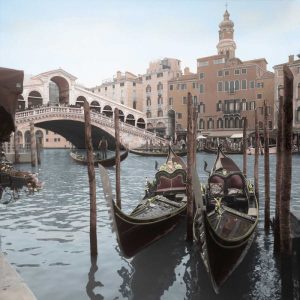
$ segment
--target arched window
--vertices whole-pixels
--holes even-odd
[[[210,118],[207,123],[207,128],[209,129],[213,129],[214,127],[214,123],[213,119]]]
[[[86,102],[86,98],[84,96],[81,96],[77,97],[75,105],[78,107],[83,107],[84,103],[85,100]]]
[[[146,101],[146,105],[149,106],[151,106],[151,98],[149,97],[147,97]]]
[[[137,102],[135,101],[133,101],[133,109],[136,109],[137,105]]]
[[[147,118],[151,118],[151,112],[149,110],[146,114]]]
[[[235,122],[233,116],[231,119],[230,117],[229,124],[229,128],[234,128],[235,123],[234,125]]]
[[[126,123],[131,125],[135,126],[135,119],[133,115],[132,114],[128,114],[126,118]]]
[[[163,85],[160,81],[157,85],[157,91],[162,91],[163,89]]]
[[[107,105],[105,107],[104,105],[104,109],[103,107],[102,113],[108,117],[112,117],[113,116],[113,112],[111,106]]]
[[[101,108],[99,102],[95,100],[93,100],[90,105],[91,110],[94,111],[98,112],[99,113],[101,112]]]
[[[159,105],[163,104],[163,99],[161,95],[159,95],[158,98],[157,102],[158,104]]]
[[[199,129],[205,129],[204,126],[205,128],[204,124],[205,125],[204,121],[205,120],[201,119],[199,121]]]
[[[223,128],[223,121],[220,117],[217,122],[217,128]]]
[[[240,120],[237,116],[235,119],[235,128],[240,128]]]
[[[146,89],[146,93],[150,93],[151,91],[151,86],[149,85],[147,85]]]

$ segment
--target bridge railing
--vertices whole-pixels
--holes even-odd
[[[41,116],[51,116],[53,115],[65,117],[72,117],[77,118],[84,119],[84,113],[83,108],[79,108],[59,106],[51,106],[47,107],[41,107],[16,113],[16,122],[29,121],[33,121]],[[120,121],[120,130],[127,132],[134,135],[137,135],[146,139],[151,139],[157,142],[157,143],[166,141],[162,138],[155,135],[155,133],[150,132],[145,129],[137,127],[133,125]],[[112,118],[96,112],[91,112],[91,121],[108,127],[114,128],[114,121]]]

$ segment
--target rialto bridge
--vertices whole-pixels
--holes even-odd
[[[145,121],[146,117],[144,113],[116,102],[108,98],[93,93],[75,82],[77,78],[61,69],[50,71],[39,75],[24,79],[23,91],[18,100],[16,119],[17,132],[19,143],[24,145],[28,140],[30,135],[29,130],[30,122],[33,122],[36,127],[52,131],[64,137],[77,147],[80,148],[85,148],[84,129],[84,119],[83,104],[86,99],[90,105],[91,111],[92,133],[93,144],[95,148],[102,136],[106,136],[110,149],[114,149],[114,112],[115,108],[119,108],[120,124],[120,135],[122,144],[132,148],[140,146],[150,139],[155,144],[163,140],[145,129],[146,125]]]

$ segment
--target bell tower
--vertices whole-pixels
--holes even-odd
[[[234,36],[234,24],[229,18],[230,15],[226,8],[226,10],[223,16],[224,17],[223,21],[219,24],[219,42],[217,45],[218,54],[221,54],[226,55],[227,59],[235,57],[235,53],[236,45],[233,38]]]

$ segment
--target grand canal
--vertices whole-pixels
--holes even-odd
[[[39,177],[44,183],[43,190],[30,196],[23,196],[17,201],[7,206],[0,205],[0,221],[1,249],[28,284],[38,299],[46,300],[89,299],[208,299],[282,299],[281,279],[278,263],[273,257],[273,234],[266,235],[263,228],[263,200],[261,200],[260,220],[255,241],[243,262],[223,287],[219,295],[215,295],[196,248],[185,242],[185,220],[172,233],[146,249],[132,259],[125,259],[120,252],[116,240],[115,233],[111,233],[110,220],[101,188],[100,178],[97,169],[97,204],[98,260],[91,260],[89,253],[89,193],[86,167],[73,163],[67,150],[44,150],[42,154],[42,164],[39,169]],[[155,160],[162,164],[163,158],[145,158],[130,154],[121,166],[122,205],[124,210],[128,212],[136,206],[144,191],[145,178],[155,176]],[[300,155],[293,157],[293,192],[292,208],[300,211]],[[211,165],[216,156],[199,153],[197,157],[198,171],[204,181],[203,159]],[[274,215],[275,169],[276,158],[271,156],[271,211]],[[249,178],[252,178],[253,159],[251,155],[248,162],[249,170]],[[260,198],[263,199],[263,177],[260,176]],[[242,156],[233,156],[237,163],[241,166]],[[260,174],[263,174],[263,156],[259,164]],[[107,169],[114,183],[114,169]],[[20,165],[21,169],[30,169],[30,165]]]

